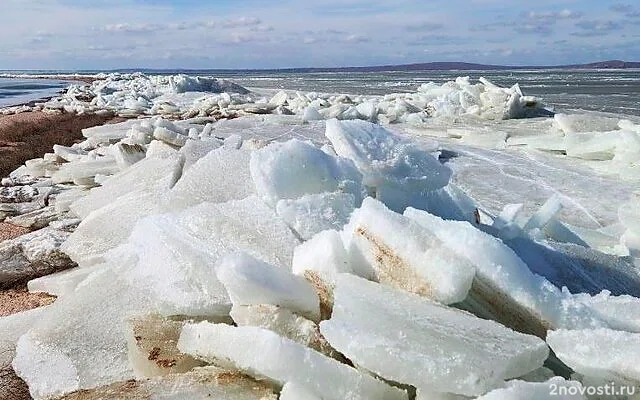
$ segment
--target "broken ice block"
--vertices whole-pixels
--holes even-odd
[[[302,385],[292,382],[287,382],[283,387],[280,393],[279,400],[323,400],[318,396],[312,392]]]
[[[67,240],[62,244],[61,249],[73,260],[81,266],[89,266],[103,261],[105,252],[116,247],[127,239],[134,227],[136,222],[141,218],[158,212],[158,198],[157,194],[145,191],[134,191],[119,197],[108,205],[94,211],[85,218]]]
[[[327,230],[317,234],[307,241],[299,245],[294,252],[292,268],[293,273],[303,276],[305,271],[313,271],[319,274],[322,279],[333,285],[337,274],[352,272],[347,254],[339,232],[332,230]]]
[[[294,200],[284,199],[277,202],[276,211],[291,228],[298,233],[303,240],[307,240],[317,233],[329,229],[341,229],[348,222],[349,218],[355,207],[355,197],[349,193],[334,192],[332,193],[310,194]]]
[[[523,229],[525,231],[529,231],[533,229],[542,229],[549,221],[553,219],[562,208],[562,204],[558,195],[554,195],[546,201],[540,209],[533,215],[531,217],[524,226]]]
[[[601,328],[590,330],[558,330],[549,332],[546,340],[557,357],[577,372],[588,377],[599,378],[624,383],[640,383],[640,338],[640,334]]]
[[[74,182],[74,180],[79,180],[91,178],[97,175],[112,175],[120,171],[115,159],[112,157],[102,157],[97,159],[87,159],[66,163],[61,165],[58,171],[54,172],[51,177],[54,183]]]
[[[353,271],[358,275],[447,304],[458,302],[464,299],[471,286],[476,271],[468,260],[452,252],[431,232],[412,220],[388,209],[380,202],[372,198],[365,198],[360,209],[353,213],[349,224],[345,226],[343,235]]]
[[[544,278],[531,272],[528,266],[508,247],[498,239],[477,229],[467,222],[455,221],[447,221],[421,210],[409,208],[403,214],[417,223],[441,241],[445,249],[469,261],[476,269],[476,278],[465,302],[466,307],[484,318],[494,319],[516,330],[544,337],[548,329],[555,327],[583,327],[603,326],[603,322],[585,305],[573,299],[570,293],[564,293]]]
[[[321,332],[331,345],[359,366],[391,381],[408,384],[427,391],[468,395],[480,395],[501,385],[503,380],[519,376],[541,367],[549,352],[545,342],[536,337],[515,332],[493,321],[481,319],[467,313],[429,301],[421,297],[391,288],[348,274],[343,274],[338,277],[332,319],[320,323]]]
[[[292,266],[292,272],[297,275],[305,277],[314,287],[319,298],[322,318],[326,319],[330,316],[333,303],[333,291],[337,274],[353,272],[349,263],[349,259],[339,232],[332,230],[327,230],[317,234],[307,241],[299,245],[294,251]]]
[[[407,394],[402,390],[389,386],[381,381],[297,343],[264,329],[252,327],[235,327],[227,325],[202,322],[198,324],[189,324],[184,327],[179,339],[178,348],[183,352],[210,362],[225,362],[251,376],[271,381],[281,386],[290,381],[301,382],[311,391],[328,400],[360,399],[365,400],[376,400],[407,399]]]
[[[217,140],[213,139],[207,139],[203,140],[190,140],[179,150],[179,154],[184,158],[184,171],[188,170],[192,165],[212,151],[220,147],[221,143]]]
[[[183,234],[187,234],[201,241],[204,251],[221,256],[227,253],[237,251],[244,251],[266,262],[276,265],[290,266],[294,248],[300,243],[280,218],[255,195],[242,200],[235,200],[224,203],[204,203],[167,216]]]
[[[296,314],[285,308],[267,304],[257,304],[259,305],[242,306],[234,305],[231,310],[230,315],[237,326],[251,326],[258,327],[270,330],[282,336],[311,348],[330,357],[342,360],[340,356],[328,343],[321,335],[317,324],[310,320]]]
[[[270,265],[245,253],[238,253],[229,255],[221,259],[216,266],[216,274],[225,287],[234,305],[246,305],[269,304],[275,305],[285,308],[314,320],[319,319],[320,314],[318,297],[313,288],[304,278],[294,275],[286,268]]]
[[[327,121],[325,135],[331,142],[337,154],[342,157],[352,160],[364,175],[363,184],[377,189],[380,193],[380,199],[396,211],[401,211],[408,205],[418,206],[417,202],[423,202],[421,195],[429,191],[435,190],[447,185],[451,176],[451,170],[442,164],[430,154],[419,149],[415,145],[396,136],[382,127],[365,121],[339,121],[334,119]]]
[[[219,148],[212,151],[196,162],[186,171],[167,195],[166,204],[162,207],[173,211],[186,208],[206,201],[214,203],[219,203],[231,200],[237,200],[245,198],[255,193],[249,169],[250,152],[246,151],[223,148]]]
[[[70,205],[70,209],[79,217],[85,218],[92,212],[102,207],[110,205],[118,198],[134,191],[145,191],[159,194],[169,190],[173,186],[180,175],[181,169],[181,161],[177,156],[165,159],[146,159],[119,173],[110,177],[99,187],[91,189],[87,195],[80,198]]]
[[[145,158],[146,151],[144,147],[138,144],[129,144],[120,142],[115,145],[111,147],[112,153],[121,171],[128,168],[134,164]]]
[[[155,295],[158,311],[165,316],[180,316],[218,318],[228,315],[231,303],[224,287],[216,276],[215,267],[219,254],[207,250],[207,246],[192,236],[185,233],[170,215],[153,215],[138,222],[129,237],[128,244],[138,259],[125,278],[134,286],[144,281],[146,289]]]
[[[119,140],[125,138],[129,130],[136,125],[140,124],[139,120],[134,119],[115,124],[108,124],[82,129],[82,133],[84,137],[92,140],[96,145],[102,143],[108,143],[112,140]]]
[[[128,357],[136,378],[159,376],[187,372],[195,367],[203,366],[204,363],[178,351],[177,344],[181,330],[185,323],[152,316],[145,317],[133,317],[127,320],[126,334],[128,347]]]
[[[555,377],[545,382],[534,383],[517,380],[510,381],[506,383],[504,388],[496,389],[482,396],[477,398],[477,400],[552,400],[556,399],[569,400],[579,400],[587,398],[581,394],[586,391],[578,381],[567,381],[561,377]]]
[[[16,348],[16,356],[12,364],[16,374],[27,382],[32,396],[37,399],[59,396],[80,389],[90,388],[132,378],[133,374],[127,356],[127,345],[122,329],[122,324],[125,318],[138,314],[146,315],[155,312],[143,288],[132,287],[125,282],[110,268],[91,275],[77,287],[72,296],[66,296],[59,299],[48,308],[46,314],[34,324],[29,332],[21,337]],[[122,268],[127,269],[127,262],[123,261]]]
[[[27,285],[29,292],[43,292],[60,297],[65,296],[72,292],[77,286],[81,282],[92,273],[98,270],[106,268],[103,264],[98,264],[93,266],[81,268],[73,268],[47,275],[28,281]]]
[[[10,365],[12,360],[15,355],[15,346],[21,336],[29,331],[33,325],[45,315],[48,310],[47,306],[20,312],[8,316],[0,317],[0,369]]]
[[[362,177],[351,161],[331,156],[311,144],[295,139],[282,143],[276,142],[251,153],[251,174],[258,194],[274,207],[279,199],[296,199],[307,194],[342,191],[353,194],[358,202],[361,194],[360,184]]]
[[[154,130],[154,138],[162,141],[168,144],[180,147],[184,146],[188,140],[188,136],[184,135],[180,133],[166,128],[161,126],[157,126]]]

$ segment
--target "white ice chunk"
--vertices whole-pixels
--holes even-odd
[[[600,378],[623,383],[640,383],[640,338],[640,334],[601,328],[590,330],[558,330],[549,332],[546,339],[549,345],[555,353],[557,357],[577,372],[588,377]]]
[[[327,342],[320,333],[318,325],[314,322],[299,315],[285,308],[267,304],[243,306],[233,305],[230,315],[237,326],[251,326],[258,327],[270,330],[284,337],[311,348],[333,358],[343,360],[342,356],[337,353]]]
[[[303,121],[313,121],[324,120],[324,116],[320,113],[316,107],[312,106],[307,106],[309,107],[306,107],[303,113]]]
[[[293,249],[300,243],[280,218],[256,196],[252,196],[245,199],[223,203],[203,203],[180,212],[166,215],[167,226],[174,225],[181,234],[190,236],[195,239],[199,240],[204,250],[218,257],[230,252],[245,251],[255,257],[275,265],[290,266],[293,255]]]
[[[368,186],[376,188],[378,193],[377,197],[396,211],[401,211],[408,205],[423,201],[421,197],[424,193],[446,186],[451,176],[451,170],[439,162],[435,157],[421,150],[411,143],[395,135],[378,125],[363,121],[347,121],[329,120],[326,124],[326,136],[331,142],[338,155],[352,160],[364,175],[363,183]]]
[[[348,221],[351,214],[355,208],[355,198],[351,193],[334,192],[332,193],[323,193],[306,195],[294,200],[284,199],[280,200],[276,205],[276,209],[277,213],[292,229],[298,233],[303,240],[307,240],[317,233],[329,229],[341,229]]]
[[[578,381],[567,381],[561,377],[555,377],[545,382],[534,383],[517,380],[510,381],[506,383],[504,388],[496,389],[476,399],[479,400],[552,400],[556,399],[569,400],[581,400],[587,398],[581,394],[587,391]]]
[[[181,351],[211,362],[223,360],[244,372],[259,379],[268,379],[281,386],[289,382],[303,382],[306,388],[326,400],[360,399],[364,400],[385,399],[407,399],[407,394],[357,370],[265,329],[250,327],[235,327],[227,325],[203,322],[198,324],[188,324],[183,328],[178,345]]]
[[[129,144],[120,142],[111,147],[111,152],[115,159],[117,164],[121,170],[127,169],[134,164],[145,158],[146,154],[146,151],[144,147],[138,144]]]
[[[85,218],[92,212],[113,203],[118,198],[134,191],[143,191],[162,193],[169,190],[173,186],[180,175],[181,169],[181,163],[178,156],[164,159],[146,159],[115,175],[104,181],[101,187],[94,188],[85,196],[71,204],[70,209],[81,218]]]
[[[112,157],[102,157],[97,159],[85,159],[78,161],[62,164],[59,169],[53,173],[51,177],[54,183],[62,183],[93,178],[97,175],[112,175],[120,171],[115,159]]]
[[[188,136],[184,135],[180,133],[166,128],[161,126],[157,126],[154,130],[154,138],[162,141],[168,144],[180,147],[184,146],[188,140]]]
[[[299,245],[294,252],[292,268],[292,272],[303,277],[305,271],[312,271],[316,273],[326,282],[334,286],[337,274],[352,272],[347,253],[345,249],[339,232],[332,230],[327,230],[317,234],[307,241]]]
[[[10,365],[15,355],[15,346],[21,336],[29,331],[33,325],[45,315],[48,310],[47,306],[20,312],[8,316],[0,317],[0,369]]]
[[[37,278],[29,281],[27,285],[29,292],[42,292],[61,297],[65,296],[73,292],[80,282],[81,282],[91,274],[96,271],[104,268],[104,265],[99,264],[94,266],[81,268],[73,268]]]
[[[344,227],[345,247],[349,254],[352,267],[355,273],[366,278],[374,280],[448,304],[462,301],[466,296],[470,288],[476,271],[468,260],[450,251],[448,247],[430,231],[408,218],[389,210],[380,202],[372,198],[367,198],[362,202],[362,207],[354,212],[348,225]]]
[[[190,140],[179,150],[179,154],[181,154],[184,160],[184,171],[188,170],[192,165],[215,149],[219,148],[221,144],[218,140],[210,139],[204,140]]]
[[[252,153],[251,158],[251,175],[256,186],[256,192],[274,207],[279,199],[295,199],[307,194],[341,191],[350,193],[358,197],[355,201],[359,201],[361,176],[351,161],[340,158],[332,157],[313,145],[294,139],[281,143],[273,143]]]
[[[519,376],[539,368],[547,358],[549,352],[545,342],[536,337],[515,332],[493,321],[481,319],[462,311],[446,307],[415,295],[377,284],[349,274],[343,274],[338,277],[334,307],[331,319],[320,324],[321,332],[331,345],[359,366],[389,380],[412,385],[420,389],[438,392],[468,395],[479,395],[502,384],[503,380]]]
[[[13,365],[16,374],[26,381],[33,397],[37,399],[53,397],[81,389],[90,388],[134,377],[128,361],[126,340],[122,332],[122,324],[125,318],[137,314],[148,314],[154,312],[142,288],[131,287],[125,282],[111,269],[105,269],[92,275],[80,284],[72,296],[66,296],[57,300],[27,334],[23,335],[19,340]],[[131,260],[122,260],[123,269]]]
[[[62,244],[61,249],[73,260],[82,266],[89,266],[104,261],[104,253],[126,241],[138,220],[144,217],[159,212],[158,197],[156,193],[144,191],[134,191],[118,198],[109,204],[94,211],[85,218],[67,240]]]
[[[570,114],[558,113],[554,115],[554,123],[559,129],[565,133],[577,133],[602,131],[610,131],[618,129],[619,119],[615,118],[601,117],[596,115],[582,114]]]
[[[280,394],[279,400],[322,400],[322,398],[318,396],[314,393],[309,390],[304,386],[293,382],[287,382],[283,387]]]
[[[204,202],[218,203],[245,198],[255,193],[249,168],[250,155],[249,151],[229,149],[223,147],[212,151],[192,165],[183,175],[167,195],[166,203],[163,207],[168,210],[180,210]]]
[[[135,265],[124,279],[134,285],[144,282],[147,290],[155,295],[157,308],[160,314],[167,316],[184,315],[182,316],[216,318],[228,315],[231,304],[226,291],[216,276],[214,267],[218,257],[207,250],[207,246],[199,240],[188,234],[167,215],[154,215],[138,221],[127,242],[138,257]]]
[[[543,205],[528,221],[523,228],[525,231],[529,231],[533,229],[541,229],[552,219],[553,219],[562,208],[562,204],[559,196],[555,195],[546,201]]]
[[[218,278],[224,285],[234,305],[246,305],[269,304],[283,307],[313,320],[318,320],[320,316],[319,299],[313,288],[304,278],[294,275],[285,268],[270,265],[245,253],[237,253],[222,258],[215,267]]]
[[[476,269],[477,285],[472,295],[489,299],[484,305],[494,309],[488,310],[491,316],[516,329],[544,335],[548,327],[586,327],[599,326],[603,324],[588,307],[573,299],[569,293],[565,293],[541,276],[533,274],[525,263],[508,247],[500,240],[477,229],[467,222],[447,221],[423,211],[407,208],[405,215],[441,240],[445,249],[469,261]],[[530,318],[541,320],[542,326],[534,329]],[[500,299],[496,305],[492,299],[496,297]],[[511,301],[515,303],[515,309],[511,309]],[[525,309],[519,311],[518,306]]]

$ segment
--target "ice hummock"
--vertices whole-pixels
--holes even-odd
[[[328,120],[326,126],[326,136],[331,142],[335,151],[339,156],[352,160],[363,173],[363,184],[373,189],[378,199],[384,202],[392,209],[396,211],[401,211],[409,205],[421,207],[426,201],[423,197],[429,192],[443,187],[447,185],[451,176],[451,171],[434,157],[417,148],[414,144],[403,139],[393,134],[381,126],[362,121],[348,121]]]

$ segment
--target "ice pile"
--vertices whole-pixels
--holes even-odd
[[[140,73],[128,74],[113,73],[101,76],[89,85],[72,84],[60,98],[55,98],[45,103],[44,107],[48,109],[79,113],[112,111],[123,116],[134,116],[144,114],[180,115],[187,110],[188,106],[201,101],[204,96],[211,103],[230,105],[246,103],[249,99],[240,96],[249,93],[246,89],[225,80],[207,77],[194,77],[185,75],[161,76],[154,75],[148,76]]]
[[[58,294],[58,300],[38,314],[23,315],[0,321],[0,330],[6,330],[15,372],[26,381],[35,399],[122,396],[130,389],[194,399],[208,394],[227,398],[408,399],[541,396],[550,385],[580,387],[579,381],[563,381],[574,369],[582,383],[604,378],[638,383],[638,375],[624,354],[636,354],[640,299],[623,294],[640,292],[640,280],[626,279],[625,286],[599,277],[599,269],[583,269],[570,284],[597,287],[597,293],[574,293],[555,284],[554,270],[524,257],[550,237],[560,237],[555,199],[521,224],[514,209],[495,216],[481,211],[473,200],[449,182],[452,172],[428,150],[371,122],[328,120],[319,135],[284,118],[277,138],[248,137],[242,126],[254,120],[225,123],[190,120],[177,122],[155,117],[85,130],[85,141],[29,163],[12,174],[11,183],[28,182],[49,188],[54,225],[73,231],[60,247],[79,267],[29,282],[30,289]],[[544,264],[574,271],[580,263],[570,257],[549,252]],[[621,355],[611,363],[598,363],[603,354],[575,337],[608,343],[601,350]],[[25,189],[5,196],[28,201],[41,192]],[[603,263],[586,244],[571,244],[588,252],[592,264]],[[636,211],[621,216],[633,231]],[[550,356],[545,337],[557,355]],[[126,385],[135,378],[135,389]]]
[[[556,114],[552,125],[546,129],[533,136],[517,136],[511,137],[506,140],[507,145],[516,146],[526,145],[532,148],[545,151],[565,154],[569,157],[584,160],[589,165],[605,173],[618,175],[624,179],[638,179],[640,168],[640,125],[637,121],[610,116],[602,116],[595,113],[588,114]]]
[[[231,118],[243,115],[267,114],[296,115],[304,121],[323,120],[335,118],[342,120],[359,119],[384,123],[407,123],[414,126],[424,126],[431,118],[449,120],[462,116],[491,120],[498,120],[552,115],[537,98],[524,95],[517,84],[510,88],[502,88],[482,77],[478,83],[472,83],[467,76],[440,85],[432,83],[422,85],[413,93],[400,93],[381,96],[351,96],[344,94],[330,94],[281,91],[273,95],[263,95],[251,92],[228,81],[214,78],[182,75],[157,76],[138,73],[130,74],[99,74],[90,85],[72,84],[61,97],[53,99],[39,106],[45,110],[84,113],[100,113],[113,112],[122,116],[159,115],[181,118],[202,117]]]

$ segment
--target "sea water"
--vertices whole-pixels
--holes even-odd
[[[382,95],[397,92],[414,92],[421,84],[433,81],[440,84],[453,80],[459,76],[470,76],[474,82],[480,77],[484,77],[501,86],[510,86],[518,82],[524,93],[542,98],[546,104],[552,107],[558,112],[569,112],[577,110],[595,111],[640,116],[640,70],[635,69],[613,70],[552,70],[522,70],[466,71],[457,70],[443,71],[371,72],[320,72],[316,73],[270,72],[227,72],[221,75],[245,87],[300,90],[305,92],[314,91],[325,93],[336,93]]]
[[[65,81],[57,80],[35,79],[8,79],[0,78],[0,107],[23,104],[28,102],[53,96],[59,94],[69,83]]]

